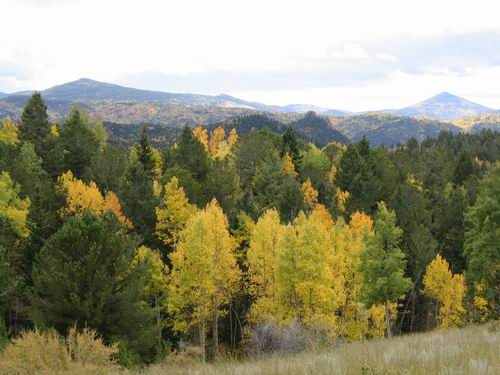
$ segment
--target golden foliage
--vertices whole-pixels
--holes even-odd
[[[206,318],[225,313],[223,308],[238,289],[240,278],[240,271],[236,263],[236,257],[234,253],[237,243],[229,232],[229,227],[227,219],[215,198],[203,209],[191,216],[181,234],[181,239],[175,250],[171,255],[172,267],[168,300],[168,308],[174,317],[173,328],[177,331],[187,332],[193,325],[201,324],[204,330]]]
[[[58,125],[54,123],[54,124],[51,125],[50,134],[50,136],[54,138],[58,138],[60,136],[59,132]]]
[[[295,166],[291,157],[288,153],[286,153],[283,159],[282,172],[284,175],[294,177],[294,178],[298,176],[298,174],[295,169]]]
[[[115,214],[120,222],[126,225],[130,228],[134,227],[131,222],[122,212],[122,208],[118,198],[116,194],[112,191],[108,191],[105,196],[103,205],[102,212],[106,212],[108,210],[112,210]]]
[[[309,178],[302,185],[302,191],[304,198],[304,203],[308,211],[312,211],[317,203],[318,203],[318,191],[315,190]]]
[[[343,191],[339,188],[337,186],[336,191],[337,206],[340,213],[344,213],[345,211],[345,204],[350,195],[351,194],[347,191]]]
[[[132,223],[124,215],[121,210],[121,205],[116,194],[109,190],[104,198],[94,181],[87,184],[83,181],[74,177],[70,170],[58,178],[58,183],[60,191],[64,192],[66,196],[66,205],[60,211],[61,215],[74,215],[81,214],[87,210],[91,211],[98,216],[111,209],[115,214],[118,220],[132,229]]]
[[[237,130],[234,127],[226,138],[225,128],[221,127],[216,127],[211,133],[209,138],[207,129],[201,127],[193,128],[193,136],[198,139],[208,153],[212,159],[218,158],[222,159],[231,153],[232,149],[236,143],[238,138]]]
[[[438,254],[434,260],[427,266],[426,273],[423,280],[425,294],[437,302],[437,312],[436,317],[439,323],[439,327],[444,328],[452,326],[459,326],[463,324],[462,317],[464,310],[462,301],[465,293],[465,285],[464,276],[459,274],[453,275],[449,269],[448,262]]]
[[[14,183],[7,172],[2,172],[0,175],[0,217],[4,217],[13,224],[13,227],[17,235],[21,238],[27,238],[30,232],[27,226],[27,219],[29,212],[30,201],[28,197],[24,199],[19,198],[20,187]]]
[[[166,186],[165,184],[165,193],[163,205],[163,208],[156,208],[156,214],[157,218],[156,231],[157,236],[167,245],[174,245],[178,242],[180,234],[187,222],[189,218],[193,215],[196,210],[195,206],[190,204],[186,195],[183,189],[179,184],[178,178],[174,176]]]
[[[272,314],[276,314],[276,311],[278,303],[277,298],[278,294],[277,289],[276,262],[279,252],[279,245],[284,233],[285,228],[280,222],[279,213],[274,209],[269,209],[264,214],[251,229],[249,246],[247,254],[248,270],[248,288],[251,295],[255,298],[255,302],[251,305],[250,320],[254,322],[262,321]]]
[[[18,135],[17,132],[17,128],[12,122],[10,118],[11,117],[7,117],[2,120],[2,121],[0,129],[0,142],[9,145],[14,145],[19,143]]]
[[[208,139],[208,134],[207,129],[205,129],[201,127],[197,127],[193,129],[193,136],[199,140],[200,142],[204,147],[207,152],[209,152]]]

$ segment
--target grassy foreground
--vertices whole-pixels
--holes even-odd
[[[495,329],[493,325],[481,326],[472,326],[467,328],[433,332],[403,336],[384,340],[342,345],[329,351],[242,361],[238,362],[232,361],[210,364],[195,364],[187,366],[165,365],[156,365],[142,371],[126,371],[125,374],[132,375],[192,374],[201,375],[219,374],[223,375],[236,374],[240,375],[251,374],[356,374],[360,375],[391,374],[475,374],[500,374],[500,329],[497,324]]]

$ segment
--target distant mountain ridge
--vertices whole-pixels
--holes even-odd
[[[334,109],[307,104],[271,105],[240,99],[226,94],[222,94],[213,96],[209,95],[184,93],[174,93],[137,89],[93,80],[86,78],[51,87],[41,92],[45,100],[53,100],[65,102],[88,102],[101,101],[147,102],[158,103],[162,105],[200,106],[228,108],[239,108],[260,111],[304,114],[311,111],[324,115],[333,116],[346,116],[360,114],[338,109]],[[500,113],[500,110],[489,108],[449,93],[444,92],[405,108],[374,111],[404,116],[424,116],[440,120],[450,120],[468,116]],[[0,93],[0,98],[4,99],[13,96],[30,96],[34,91],[23,91],[10,94]]]
[[[52,87],[45,90],[40,91],[45,100],[56,100],[76,102],[89,101],[111,101],[152,102],[190,106],[210,106],[228,108],[240,108],[272,112],[299,113],[305,113],[311,110],[318,112],[333,111],[327,108],[322,108],[310,105],[297,104],[284,106],[272,105],[268,105],[256,102],[248,101],[225,94],[216,95],[216,96],[197,94],[171,93],[167,92],[146,90],[131,88],[109,83],[101,82],[82,77],[81,79]],[[34,91],[22,91],[6,95],[15,96],[30,96]],[[334,110],[339,115],[348,112]]]
[[[384,112],[394,114],[405,116],[425,116],[442,120],[450,120],[460,118],[467,116],[472,116],[490,113],[496,113],[500,111],[492,109],[454,95],[447,92],[443,92],[423,101],[401,109],[384,111]]]
[[[268,120],[260,118],[240,119],[263,114],[281,124],[290,124],[300,133],[302,138],[323,145],[331,141],[346,143],[359,140],[364,134],[374,145],[384,144],[388,146],[404,142],[412,136],[421,141],[427,137],[436,137],[441,130],[477,132],[484,128],[500,129],[500,115],[496,115],[494,110],[447,93],[442,93],[416,105],[398,110],[394,110],[364,113],[359,114],[302,104],[293,104],[285,106],[276,106],[243,100],[232,96],[223,94],[214,96],[194,94],[178,94],[137,89],[85,79],[75,81],[40,91],[47,105],[51,121],[60,122],[75,103],[93,116],[117,125],[144,124],[178,128],[186,124],[193,126],[208,126],[233,120],[244,129],[250,125],[258,127],[274,125]],[[18,119],[32,91],[12,93],[0,98],[0,119],[7,116]],[[457,114],[472,114],[460,121],[456,120]],[[448,117],[442,121],[432,116]],[[116,129],[121,135],[127,129]],[[276,132],[281,132],[283,128],[276,128]],[[259,121],[263,122],[259,125],[254,125]]]

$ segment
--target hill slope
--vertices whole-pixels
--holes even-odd
[[[461,131],[461,128],[446,122],[438,121],[426,118],[419,118],[377,113],[369,113],[365,114],[345,117],[337,117],[331,118],[333,127],[350,138],[352,141],[357,142],[364,136],[374,145],[384,145],[389,146],[404,142],[413,137],[420,141],[428,137],[437,137],[442,130],[457,132]]]
[[[313,112],[308,112],[305,116],[294,120],[288,123],[292,126],[298,137],[305,141],[314,143],[319,146],[323,146],[333,141],[340,143],[346,144],[350,142],[348,138],[338,130],[334,129],[328,117],[318,116]],[[234,128],[241,134],[245,134],[253,130],[258,130],[267,128],[281,135],[289,125],[272,116],[264,114],[253,114],[218,123],[212,124],[209,128],[214,128],[220,126],[224,127],[227,132]]]
[[[446,120],[464,117],[465,116],[478,115],[488,113],[494,113],[497,111],[446,92],[443,92],[428,99],[408,107],[396,110],[389,110],[383,112],[406,116],[427,116],[437,119]]]
[[[180,364],[174,359],[159,366],[133,371],[131,375],[155,375],[160,374],[185,375],[194,373],[208,375],[250,374],[269,375],[310,374],[326,375],[335,374],[405,374],[418,375],[441,374],[469,374],[484,375],[497,373],[500,366],[500,332],[491,325],[483,325],[457,329],[440,330],[385,339],[341,344],[328,350],[306,352],[290,355],[278,355],[268,358],[256,358],[239,361],[225,361],[203,364]]]

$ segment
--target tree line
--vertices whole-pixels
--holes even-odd
[[[202,358],[216,358],[222,349],[233,352],[244,349],[255,328],[270,322],[282,327],[295,323],[329,343],[337,339],[360,340],[497,319],[499,314],[500,202],[500,133],[486,130],[477,135],[444,133],[420,143],[413,139],[395,148],[371,147],[366,139],[346,146],[333,142],[321,148],[298,139],[290,126],[281,137],[267,128],[238,136],[237,129],[184,127],[176,145],[159,149],[152,147],[145,127],[133,147],[110,146],[103,125],[75,106],[61,124],[51,124],[42,96],[35,92],[27,104],[17,125],[6,117],[0,126],[0,348],[26,329],[54,329],[65,335],[72,329],[95,329],[107,344],[118,344],[118,359],[124,366],[156,362],[173,348],[180,350],[188,343],[200,348]]]

